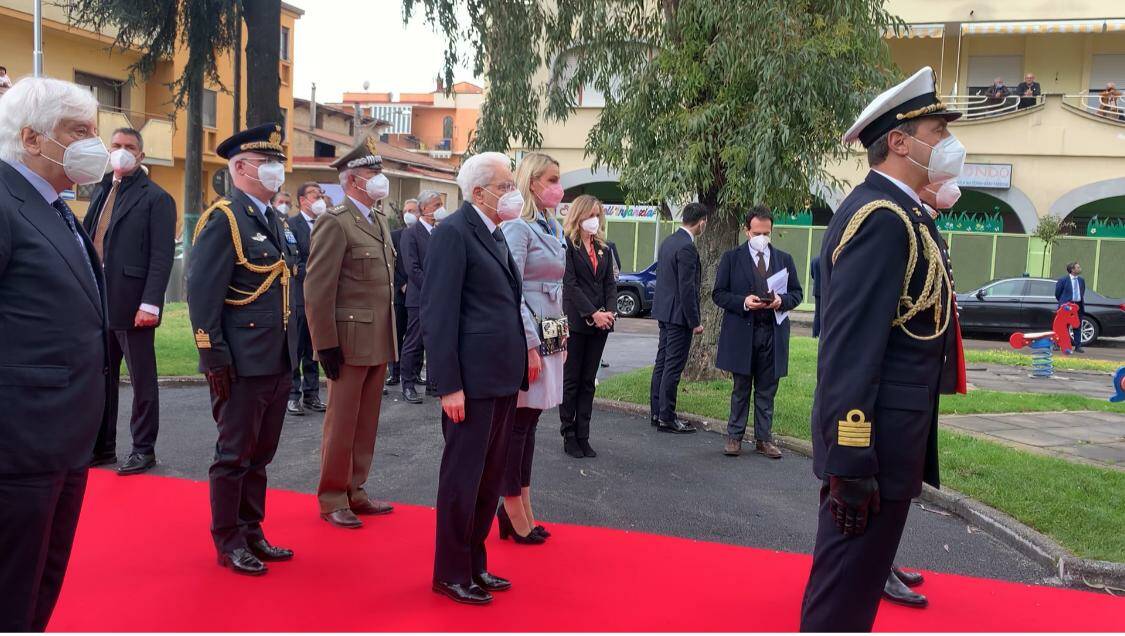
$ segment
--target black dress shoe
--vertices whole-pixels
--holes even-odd
[[[266,574],[268,569],[251,551],[245,548],[238,548],[230,552],[219,555],[218,560],[219,565],[230,569],[237,574],[252,576],[258,576]]]
[[[571,457],[576,458],[584,458],[585,455],[578,441],[573,437],[564,437],[564,452]]]
[[[603,359],[601,359],[599,364],[601,368],[608,368],[610,364]]]
[[[338,527],[349,529],[357,529],[363,526],[363,522],[349,509],[345,508],[328,513],[321,513],[321,518]]]
[[[117,471],[119,475],[124,476],[139,474],[147,471],[153,468],[156,464],[155,454],[132,453],[118,469]]]
[[[299,400],[291,399],[287,402],[286,412],[290,415],[297,416],[304,416],[305,414],[304,410]]]
[[[92,467],[116,464],[118,461],[114,451],[105,451],[101,452],[95,452],[91,459],[90,466]]]
[[[659,422],[659,418],[658,417],[654,415],[650,415],[650,423],[653,428],[658,427]]]
[[[891,602],[908,607],[921,609],[927,607],[928,603],[928,599],[923,595],[913,592],[901,581],[900,581],[893,571],[888,576],[882,596]]]
[[[578,445],[583,453],[584,457],[591,458],[597,457],[597,453],[592,448],[587,440],[583,439],[578,439]]]
[[[402,394],[405,401],[412,404],[420,404],[423,400],[418,395],[415,388],[412,384],[408,383],[404,384]]]
[[[400,377],[397,375],[389,375],[385,383],[386,386],[397,386],[400,382]]]
[[[892,573],[905,585],[911,588],[919,586],[924,582],[924,578],[921,573],[913,572],[906,572],[897,567],[892,567]]]
[[[682,420],[677,419],[671,422],[659,421],[658,426],[658,431],[662,432],[678,434],[686,434],[695,433],[696,429],[694,427]]]
[[[465,604],[478,605],[486,604],[492,602],[492,595],[476,584],[467,585],[443,582],[434,580],[432,587],[433,591],[447,597],[456,602]]]
[[[307,398],[303,400],[303,407],[316,412],[325,412],[327,408],[327,404],[323,403],[318,397],[310,398],[312,399]]]
[[[267,562],[274,561],[287,561],[292,559],[294,555],[293,551],[289,549],[271,545],[265,538],[250,542],[249,549],[259,560]]]
[[[485,571],[473,576],[473,583],[488,592],[492,592],[505,591],[511,589],[511,582],[503,578]]]

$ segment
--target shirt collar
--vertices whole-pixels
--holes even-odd
[[[316,217],[311,216],[307,214],[304,210],[301,210],[300,213],[307,223],[311,224],[315,224]]]
[[[368,206],[366,206],[349,195],[347,196],[357,208],[362,211],[366,218],[370,221],[371,219],[371,208]]]
[[[679,229],[685,232],[689,237],[694,244],[695,238],[694,234],[685,227],[681,226]]]
[[[418,222],[424,226],[428,233],[432,233],[434,228],[432,225],[427,222],[422,217],[418,217]]]
[[[916,192],[904,183],[896,178],[885,173],[877,169],[872,170],[890,181],[898,187],[920,206],[922,205],[920,198]]]
[[[1074,274],[1070,273],[1072,274],[1068,274],[1071,279],[1073,280],[1077,280],[1078,276]]]
[[[490,219],[483,212],[479,207],[474,204],[471,205],[477,213],[485,224],[490,234],[495,232],[497,225]]]
[[[764,254],[767,259],[769,258],[769,246],[767,245],[766,249],[761,251],[755,250],[752,244],[747,241],[747,245],[749,250],[751,254],[755,254],[760,253]]]
[[[267,208],[268,204],[245,192],[242,193],[257,207],[258,211],[264,215]]]
[[[53,205],[56,200],[60,198],[59,194],[47,180],[20,161],[14,161],[9,164],[18,171],[41,195],[47,203]]]

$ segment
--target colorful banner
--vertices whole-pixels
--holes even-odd
[[[1087,235],[1100,238],[1125,238],[1125,219],[1117,218],[1110,218],[1102,219],[1095,216],[1090,219],[1087,228]]]
[[[936,220],[936,224],[939,230],[944,231],[979,232],[990,232],[999,233],[1003,231],[1003,220],[1001,214],[997,213],[990,214],[986,213],[962,212],[958,213],[944,213],[939,215]]]
[[[655,222],[659,220],[660,206],[615,204],[602,203],[607,219],[616,220],[626,220],[642,222]],[[571,203],[563,203],[558,206],[557,211],[560,216],[566,216]]]

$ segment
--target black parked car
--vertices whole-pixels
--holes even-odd
[[[631,318],[639,316],[650,311],[653,303],[657,266],[655,262],[647,268],[637,273],[620,273],[617,282],[617,311],[619,316]]]
[[[1017,277],[995,280],[974,291],[957,294],[962,331],[988,332],[1008,335],[1014,332],[1050,331],[1058,305],[1054,293],[1056,281],[1050,279]],[[1081,338],[1083,347],[1092,343],[1102,336],[1116,337],[1125,335],[1125,300],[1107,298],[1087,288],[1085,303],[1086,312],[1081,323]]]

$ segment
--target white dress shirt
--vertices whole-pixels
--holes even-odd
[[[316,217],[311,216],[301,210],[300,215],[305,221],[308,226],[311,233],[314,228],[314,225]]]
[[[485,224],[490,234],[494,233],[497,227],[497,225],[485,214],[483,212],[479,207],[474,204],[471,204],[480,217]]]
[[[756,267],[758,262],[759,254],[763,255],[766,270],[768,271],[770,266],[770,251],[767,245],[767,249],[761,252],[757,251],[748,243],[747,244],[752,257],[754,266]]]
[[[1072,288],[1072,300],[1076,302],[1080,302],[1083,300],[1081,296],[1080,287],[1077,276],[1073,274],[1069,275]]]
[[[419,217],[418,222],[422,224],[429,234],[432,234],[434,227],[430,224],[426,222],[424,218]]]
[[[924,205],[916,192],[904,183],[896,178],[874,168],[873,171],[886,178],[898,187],[920,206]]]

